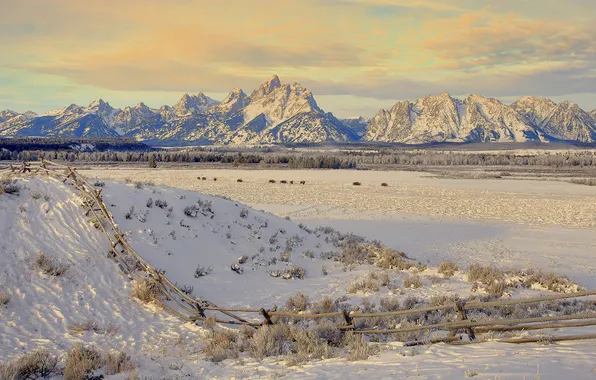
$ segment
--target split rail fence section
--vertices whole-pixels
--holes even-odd
[[[244,325],[256,328],[277,323],[283,323],[289,319],[306,319],[335,318],[339,320],[341,331],[350,331],[357,334],[401,334],[422,331],[435,332],[438,337],[407,342],[406,345],[414,345],[444,342],[472,342],[476,340],[476,334],[492,332],[522,331],[573,328],[589,326],[596,326],[596,313],[512,319],[501,319],[476,321],[467,319],[469,310],[536,303],[592,296],[596,296],[596,290],[559,294],[533,298],[504,300],[485,302],[476,301],[466,302],[460,301],[450,304],[389,312],[366,313],[346,310],[328,313],[313,314],[278,311],[276,305],[272,308],[230,308],[220,307],[211,302],[201,298],[194,298],[185,293],[149,263],[130,246],[114,221],[113,217],[102,199],[102,188],[97,189],[73,168],[48,161],[42,161],[38,163],[24,163],[20,166],[11,165],[8,169],[13,173],[43,173],[56,175],[80,191],[86,215],[92,217],[96,227],[106,235],[111,245],[108,257],[116,261],[122,272],[132,279],[150,279],[169,303],[162,305],[166,311],[186,322],[194,322],[203,321],[210,317],[220,324]],[[459,317],[457,321],[391,329],[360,329],[355,322],[359,319],[374,319],[418,315],[448,309],[456,310]],[[558,341],[588,339],[596,339],[596,334],[531,337],[499,340],[508,343],[524,343],[542,341]],[[249,316],[243,319],[238,313]],[[464,335],[470,339],[463,340]]]

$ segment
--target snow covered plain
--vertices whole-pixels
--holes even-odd
[[[593,256],[596,245],[594,230],[594,188],[551,183],[545,188],[528,181],[514,187],[499,181],[462,181],[429,179],[418,173],[380,173],[312,171],[280,171],[102,170],[82,173],[91,177],[154,182],[158,186],[125,184],[106,180],[103,195],[117,222],[135,249],[173,280],[194,287],[194,294],[225,306],[281,306],[288,297],[301,290],[314,301],[328,295],[334,298],[346,295],[349,303],[358,304],[365,298],[373,302],[384,296],[400,298],[457,293],[464,297],[471,295],[471,287],[460,273],[448,280],[435,282],[436,270],[431,268],[422,273],[423,287],[394,294],[387,286],[374,293],[347,293],[349,283],[366,275],[373,267],[362,266],[353,271],[344,271],[318,256],[334,248],[323,232],[309,233],[295,223],[266,212],[302,220],[309,228],[330,224],[339,230],[352,231],[404,251],[414,259],[434,265],[448,257],[464,267],[473,261],[488,262],[508,267],[532,265],[560,269],[590,289],[595,287]],[[139,364],[139,378],[363,378],[458,379],[470,376],[482,379],[526,379],[595,378],[596,364],[593,341],[544,345],[533,344],[518,346],[489,342],[471,346],[436,345],[412,349],[389,343],[380,354],[361,362],[348,362],[342,358],[324,360],[293,367],[286,366],[283,359],[228,359],[218,364],[206,361],[201,349],[206,330],[189,324],[183,325],[168,315],[130,300],[130,285],[105,256],[109,244],[82,213],[79,199],[70,187],[52,179],[24,179],[21,195],[0,194],[0,269],[0,288],[13,294],[0,315],[0,360],[6,360],[33,348],[46,347],[60,355],[76,342],[129,352]],[[57,278],[39,272],[30,262],[41,251],[70,266],[65,275]],[[69,332],[68,325],[94,318],[104,330],[111,323],[120,327],[111,335],[101,331],[74,335]],[[309,270],[306,279],[286,281],[268,274],[295,264]],[[243,267],[242,276],[229,269],[241,254],[252,257]],[[390,272],[391,285],[402,286],[407,271]],[[197,278],[193,275],[197,264],[213,269],[209,275]],[[485,205],[495,212],[484,215],[481,203],[495,197],[498,206]],[[201,212],[195,217],[184,214],[185,207],[200,204]],[[289,264],[278,259],[289,245],[293,247]],[[558,210],[531,207],[549,200]],[[510,202],[517,202],[509,215],[498,207]],[[235,200],[242,201],[268,212],[253,211]],[[535,290],[522,290],[510,296],[537,294]],[[234,201],[203,195],[208,193],[229,196]],[[437,210],[431,206],[442,201],[450,204]],[[584,214],[573,209],[577,204],[588,209]],[[307,184],[279,184],[281,179]],[[323,264],[329,267],[328,276],[321,273]],[[511,214],[517,212],[531,213],[533,217]],[[472,212],[461,213],[469,202]],[[159,208],[157,200],[169,203]],[[107,378],[125,378],[126,373]],[[385,188],[380,187],[380,181],[390,184]],[[351,185],[358,179],[363,186]]]

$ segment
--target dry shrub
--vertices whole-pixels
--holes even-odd
[[[270,272],[270,275],[274,277],[279,277],[286,280],[295,279],[304,279],[307,275],[307,271],[305,268],[295,265],[290,266],[292,267],[276,272]]]
[[[203,277],[211,273],[212,272],[212,268],[210,267],[204,267],[199,264],[198,264],[196,268],[194,273],[194,277],[197,278]]]
[[[65,368],[63,372],[64,378],[66,380],[79,380],[88,378],[96,370],[101,366],[101,356],[99,352],[85,347],[80,344],[78,344],[67,352],[65,363]]]
[[[219,331],[212,331],[209,335],[209,337],[202,349],[203,352],[209,360],[216,362],[220,362],[228,358],[234,358],[238,357],[238,349],[236,345],[238,338],[238,334],[236,331],[228,330],[223,330]]]
[[[378,348],[371,345],[369,343],[362,334],[355,334],[352,332],[348,332],[345,337],[343,344],[346,346],[348,354],[347,359],[350,361],[366,360],[370,356],[378,353]]]
[[[336,309],[336,305],[334,301],[329,297],[324,297],[324,298],[316,302],[312,303],[310,310],[312,314],[320,314],[331,313],[335,311]]]
[[[55,356],[51,355],[49,351],[45,349],[41,349],[23,355],[20,357],[6,363],[0,363],[0,379],[5,380],[21,380],[43,378],[47,378],[56,372],[56,367],[58,360]]]
[[[400,309],[400,304],[397,298],[393,297],[384,297],[380,299],[379,303],[379,307],[381,312],[388,312],[399,311]]]
[[[162,295],[156,281],[144,278],[133,280],[131,292],[131,297],[139,300],[144,303],[154,303],[161,306]]]
[[[17,195],[17,197],[20,193],[21,187],[17,182],[17,180],[0,180],[0,192],[8,194]]]
[[[459,295],[447,295],[444,294],[440,295],[432,296],[429,300],[430,305],[433,306],[442,306],[449,303],[454,303],[460,300],[460,299]]]
[[[324,340],[330,345],[338,348],[341,344],[343,339],[343,334],[338,325],[337,321],[333,321],[325,319],[317,324],[313,329],[316,333],[319,338]]]
[[[385,269],[406,270],[411,268],[415,263],[407,259],[406,254],[402,252],[395,250],[380,244],[370,244],[369,249],[368,262],[373,265]]]
[[[485,289],[487,293],[500,296],[502,295],[505,289],[505,285],[504,281],[501,281],[497,280],[487,285]]]
[[[424,303],[424,301],[417,297],[413,296],[409,296],[403,300],[403,304],[402,306],[404,310],[409,310],[414,308],[418,305]]]
[[[7,291],[3,290],[0,290],[0,307],[9,303],[11,298],[11,294]]]
[[[106,375],[113,375],[118,374],[124,372],[132,371],[136,366],[131,357],[127,353],[120,351],[116,352],[108,352],[105,354],[103,359],[104,371]]]
[[[379,275],[380,286],[389,286],[390,282],[389,274],[386,272],[381,272]]]
[[[514,276],[519,277],[519,279],[507,281],[512,284],[510,285],[530,288],[535,285],[542,287],[554,292],[571,292],[584,290],[584,288],[572,281],[566,276],[557,274],[553,272],[544,272],[540,270],[537,271],[530,269],[528,270],[518,270],[512,271],[511,275]]]
[[[480,264],[473,264],[469,266],[467,274],[468,280],[470,282],[479,282],[488,285],[496,281],[503,280],[504,276],[504,272],[492,266],[487,266]]]
[[[319,337],[318,332],[310,329],[298,329],[296,328],[291,330],[291,336],[293,343],[287,364],[291,366],[306,362],[312,359],[326,359],[332,357],[332,350],[328,343],[328,341]]]
[[[360,291],[365,292],[378,292],[380,289],[378,278],[375,272],[370,272],[365,278],[358,280],[353,281],[348,288],[348,293],[356,293]]]
[[[363,242],[356,237],[348,237],[348,243],[343,245],[337,259],[340,262],[348,266],[353,266],[366,263],[385,269],[391,269],[404,270],[416,265],[406,258],[405,253],[389,248],[379,243],[373,243]]]
[[[216,315],[214,314],[211,315],[206,317],[204,321],[203,322],[203,328],[207,329],[212,330],[214,329],[217,323]]]
[[[404,280],[404,288],[417,288],[421,287],[422,283],[420,276],[413,274],[409,274]]]
[[[120,326],[112,322],[109,322],[106,328],[103,332],[104,334],[111,335],[115,335],[119,333],[120,331]]]
[[[34,259],[34,263],[37,268],[47,274],[58,277],[63,275],[68,269],[70,265],[63,263],[59,262],[52,258],[42,252],[39,252]]]
[[[83,322],[78,322],[70,324],[67,328],[72,335],[77,334],[81,335],[89,331],[100,332],[99,323],[95,320],[89,319]]]
[[[288,352],[287,342],[291,340],[291,332],[289,327],[285,324],[278,324],[274,325],[267,325],[262,327],[255,332],[248,343],[248,355],[261,361],[264,357],[284,355]]]
[[[361,186],[361,183],[359,182],[353,182],[353,185],[356,186]]]
[[[454,263],[450,261],[442,261],[439,266],[438,269],[438,273],[442,274],[445,277],[450,277],[454,276],[455,271],[459,271],[459,267]]]
[[[286,249],[285,251],[280,253],[279,258],[280,261],[283,262],[290,262],[291,260],[292,249]]]
[[[295,295],[290,297],[286,300],[285,307],[286,310],[294,312],[300,312],[306,310],[310,304],[308,296],[300,292]]]

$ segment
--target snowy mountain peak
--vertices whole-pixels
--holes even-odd
[[[151,109],[142,102],[141,102],[134,106],[134,110],[135,109],[146,111],[150,110]]]
[[[102,98],[98,98],[91,102],[88,107],[89,108],[101,107],[110,106],[109,103],[105,102]]]
[[[218,104],[218,102],[208,97],[201,92],[195,95],[184,94],[181,99],[173,108],[178,115],[192,115],[201,113],[209,108]]]
[[[63,109],[64,112],[79,112],[81,109],[81,107],[73,103]]]
[[[243,90],[239,88],[235,88],[230,91],[230,92],[226,98],[220,103],[222,104],[226,104],[236,99],[246,98],[247,96],[243,91]]]
[[[18,115],[18,113],[14,111],[7,109],[5,110],[0,111],[0,122],[10,119]]]
[[[257,99],[269,95],[277,89],[281,87],[281,81],[277,75],[273,75],[272,77],[265,82],[256,90],[251,94],[250,99]]]

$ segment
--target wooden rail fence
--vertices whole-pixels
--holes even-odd
[[[125,239],[115,222],[112,215],[102,199],[102,189],[97,189],[74,168],[49,161],[43,160],[41,162],[25,163],[19,166],[11,165],[0,170],[13,173],[32,174],[43,173],[61,178],[63,182],[67,182],[79,191],[82,198],[86,216],[92,216],[96,227],[104,233],[110,241],[111,247],[108,255],[131,280],[144,278],[153,280],[168,303],[163,305],[165,310],[185,322],[195,322],[204,321],[208,318],[215,318],[215,323],[248,326],[256,328],[277,323],[283,323],[284,318],[295,319],[308,319],[335,318],[343,322],[340,329],[358,334],[398,334],[422,331],[444,331],[448,335],[432,339],[409,341],[405,345],[413,345],[443,342],[462,342],[463,335],[456,335],[462,332],[473,342],[478,333],[574,328],[589,326],[596,326],[596,313],[511,319],[501,319],[476,321],[468,319],[467,310],[484,309],[512,305],[519,305],[592,296],[596,296],[596,290],[557,294],[533,298],[502,300],[486,302],[474,301],[466,302],[460,301],[450,304],[431,306],[388,312],[367,313],[343,310],[337,312],[314,314],[277,311],[277,307],[269,308],[239,308],[220,307],[205,299],[192,297],[185,293],[135,251]],[[442,310],[456,310],[458,317],[457,321],[390,329],[358,329],[356,323],[357,319],[374,319],[418,315]],[[540,336],[498,340],[507,343],[524,343],[542,341],[558,341],[588,339],[596,339],[596,333],[570,336]],[[242,318],[238,313],[254,316]],[[222,319],[222,314],[229,319]],[[134,269],[141,267],[142,271]]]

